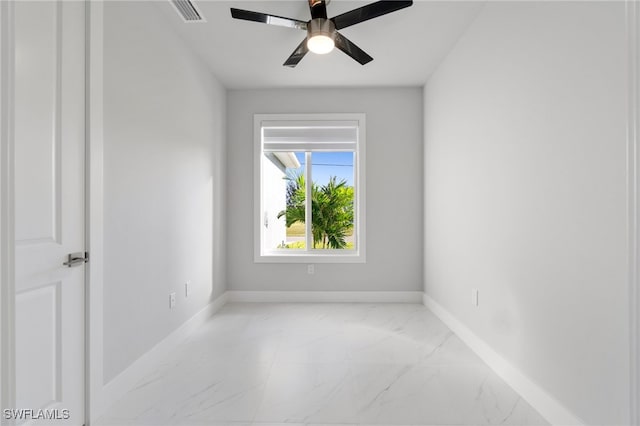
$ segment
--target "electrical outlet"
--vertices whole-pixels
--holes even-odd
[[[188,297],[190,294],[191,288],[191,281],[187,281],[185,284],[185,297]]]
[[[310,276],[311,275],[315,273],[315,269],[314,264],[309,264],[307,267],[307,272]]]
[[[479,306],[479,293],[478,289],[474,288],[472,290],[472,304],[477,307]]]
[[[169,300],[170,302],[170,309],[173,309],[175,307],[176,303],[176,292],[172,293],[171,292]]]

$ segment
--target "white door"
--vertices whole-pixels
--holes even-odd
[[[85,127],[84,74],[85,22],[83,1],[32,1],[17,0],[15,6],[15,136],[16,339],[16,408],[27,410],[17,414],[18,419],[39,424],[84,424],[84,263],[71,267],[63,265],[69,253],[84,252],[84,185]]]

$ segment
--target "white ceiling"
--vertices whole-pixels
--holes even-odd
[[[326,55],[307,54],[296,68],[283,67],[283,63],[305,37],[305,31],[239,20],[231,18],[229,8],[233,7],[293,18],[306,21],[310,19],[307,0],[217,1],[193,0],[208,22],[204,23],[184,23],[168,0],[157,4],[164,11],[170,23],[208,64],[216,77],[228,88],[332,87],[422,86],[483,7],[484,1],[415,1],[411,7],[343,29],[341,33],[373,57],[373,61],[363,67],[338,49]],[[374,1],[332,0],[327,7],[329,18]]]

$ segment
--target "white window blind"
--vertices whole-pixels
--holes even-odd
[[[263,151],[267,152],[276,151],[356,151],[358,142],[358,121],[334,121],[330,122],[322,121],[310,121],[306,122],[262,121],[262,135]]]

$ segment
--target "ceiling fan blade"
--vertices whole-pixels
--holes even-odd
[[[274,25],[305,30],[307,29],[307,22],[302,21],[290,18],[283,17],[257,12],[233,8],[230,8],[232,17],[238,19]]]
[[[325,0],[308,0],[312,19],[321,18],[327,19],[327,15],[326,4]]]
[[[338,30],[390,13],[410,6],[414,3],[412,0],[405,1],[393,0],[385,0],[381,1],[378,1],[331,18]]]
[[[373,60],[373,58],[341,34],[336,31],[335,46],[339,49],[358,62],[362,65],[364,65]]]
[[[307,43],[306,44],[307,39],[305,38],[297,47],[294,51],[285,62],[283,65],[288,67],[293,68],[299,63],[306,54],[308,52]]]

